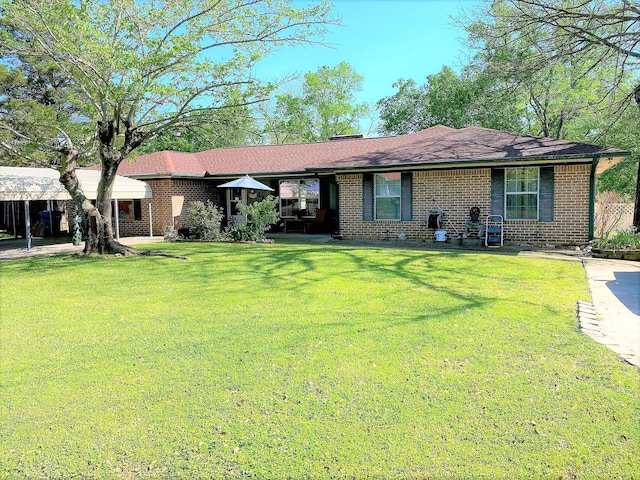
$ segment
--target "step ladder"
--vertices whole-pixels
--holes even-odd
[[[504,225],[504,220],[503,216],[499,215],[488,215],[486,219],[485,238],[485,246],[494,248],[503,246],[504,233],[503,229]]]

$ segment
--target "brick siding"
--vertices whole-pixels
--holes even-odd
[[[219,206],[222,201],[221,194],[213,182],[203,180],[173,179],[149,179],[145,180],[154,192],[151,201],[152,209],[153,235],[162,235],[167,227],[188,228],[188,212],[193,202],[210,200]],[[149,199],[142,199],[142,219],[138,221],[129,219],[120,221],[120,236],[149,235]],[[172,215],[172,196],[183,196],[184,200],[181,215],[174,219]]]
[[[412,187],[413,213],[411,221],[362,221],[362,188],[363,180],[361,174],[338,174],[340,215],[339,228],[344,237],[361,238],[394,238],[403,232],[409,239],[434,240],[434,231],[427,228],[427,213],[436,207],[433,198],[444,211],[443,227],[450,237],[463,232],[469,218],[470,207],[479,206],[482,220],[489,214],[491,175],[491,168],[470,169],[417,171],[413,173]],[[506,242],[541,244],[545,243],[564,244],[579,244],[589,241],[589,220],[590,164],[555,166],[554,191],[554,220],[550,222],[530,221],[505,221],[504,233]]]
[[[409,239],[434,241],[434,231],[427,228],[427,214],[438,204],[445,213],[442,226],[452,236],[464,232],[465,224],[469,219],[469,208],[476,206],[480,207],[482,220],[489,214],[491,177],[491,168],[415,171],[412,176],[412,221],[386,220],[362,221],[363,174],[337,174],[336,179],[339,186],[339,229],[345,237],[378,239],[385,238],[395,238],[403,232]],[[581,244],[589,241],[589,209],[591,164],[555,166],[554,173],[554,220],[550,222],[530,221],[505,221],[505,242],[540,244]],[[217,188],[213,182],[204,180],[145,179],[152,189],[153,235],[162,235],[165,228],[173,225],[171,196],[184,196],[182,212],[174,221],[177,228],[188,227],[188,211],[192,202],[211,200],[217,205],[224,205],[224,191]],[[142,199],[142,220],[121,219],[120,228],[121,236],[149,234],[149,200]]]

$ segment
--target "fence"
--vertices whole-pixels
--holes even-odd
[[[598,219],[601,219],[603,214],[609,218],[618,219],[612,229],[613,230],[621,230],[628,229],[633,225],[634,203],[617,203],[606,205],[602,205],[596,202],[596,223],[598,223]],[[602,210],[604,209],[608,210],[605,212]]]

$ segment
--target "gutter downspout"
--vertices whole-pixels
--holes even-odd
[[[592,169],[590,175],[590,183],[589,206],[589,240],[593,240],[594,236],[594,224],[595,208],[596,186],[596,174],[597,168],[599,161],[599,156],[593,156]]]

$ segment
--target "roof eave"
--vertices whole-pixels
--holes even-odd
[[[204,173],[200,174],[188,173],[163,172],[165,173],[132,173],[118,174],[127,177],[139,179],[157,179],[180,178],[202,178],[206,175]]]
[[[624,155],[613,155],[611,156],[607,155],[603,155],[597,158],[596,173],[598,175],[606,171],[622,162],[631,153],[624,152]]]
[[[303,169],[305,170],[283,171],[274,171],[254,172],[246,173],[248,172],[230,173],[217,173],[215,174],[207,173],[206,178],[217,179],[223,180],[224,179],[236,178],[247,174],[254,178],[267,177],[278,177],[289,176],[291,177],[309,175],[309,169]]]

